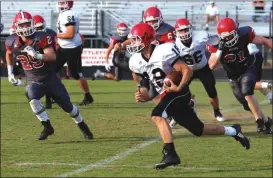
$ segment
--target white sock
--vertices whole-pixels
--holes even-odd
[[[41,121],[45,121],[49,120],[47,113],[44,111],[41,113],[36,115],[37,118]]]
[[[73,108],[71,112],[70,111],[70,115],[76,124],[81,123],[83,120],[82,116],[81,116],[77,107],[73,105]]]
[[[266,95],[269,100],[272,100],[272,91],[269,91]]]
[[[230,127],[224,126],[225,130],[225,135],[231,136],[235,136],[236,134],[236,129],[232,127]]]
[[[100,72],[99,77],[103,77],[101,78],[105,77],[105,72]]]
[[[262,88],[266,88],[267,89],[268,88],[268,84],[270,83],[267,82],[261,82],[261,86]]]
[[[208,27],[208,24],[206,24],[206,27]]]

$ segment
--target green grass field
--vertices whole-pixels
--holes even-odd
[[[181,159],[181,165],[161,170],[153,170],[153,165],[161,161],[162,155],[162,143],[156,128],[150,118],[150,114],[154,103],[145,103],[135,104],[134,99],[135,84],[131,81],[114,82],[110,81],[89,81],[89,85],[93,94],[95,101],[91,106],[80,107],[81,113],[93,132],[96,139],[89,141],[84,140],[80,131],[69,116],[55,105],[47,112],[55,129],[55,134],[44,141],[38,141],[37,136],[43,128],[31,110],[24,94],[24,87],[15,87],[8,83],[7,78],[1,78],[1,177],[64,177],[68,176],[79,177],[179,177],[272,177],[272,135],[265,135],[256,133],[256,125],[251,114],[245,112],[235,99],[227,82],[218,82],[217,86],[222,110],[226,120],[223,124],[230,125],[237,123],[241,124],[244,132],[251,140],[251,150],[246,150],[237,142],[233,138],[225,136],[207,136],[198,138],[192,135],[185,129],[178,126],[174,127],[175,143],[176,149]],[[216,123],[207,95],[200,82],[192,82],[191,89],[196,96],[197,109],[199,117],[203,122]],[[73,80],[65,80],[64,82],[74,104],[78,104],[82,99],[81,91]],[[264,112],[272,118],[272,106],[260,93],[256,92]]]

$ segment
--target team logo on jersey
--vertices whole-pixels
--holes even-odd
[[[234,62],[236,59],[236,55],[232,54],[228,54],[224,56],[224,57],[226,63]]]

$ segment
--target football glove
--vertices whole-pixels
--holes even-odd
[[[106,63],[108,64],[105,64],[105,68],[108,72],[112,69],[111,68],[110,64]]]

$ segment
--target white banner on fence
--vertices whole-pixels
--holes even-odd
[[[84,48],[82,54],[82,66],[104,66],[106,63],[105,57],[107,49],[105,48]],[[114,65],[112,63],[113,54],[114,50],[112,50],[111,54],[110,52],[109,61],[110,65]]]

